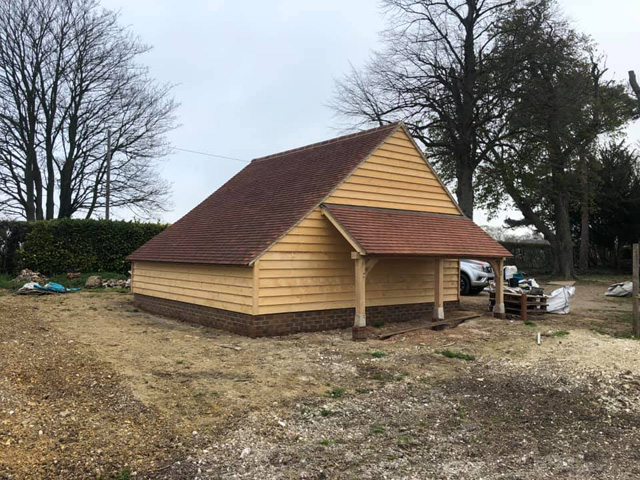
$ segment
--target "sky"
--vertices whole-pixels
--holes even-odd
[[[362,66],[379,44],[379,32],[386,26],[377,0],[243,0],[102,0],[102,6],[120,11],[122,23],[153,48],[140,59],[157,81],[174,85],[173,95],[180,104],[177,114],[179,127],[168,136],[177,151],[160,162],[161,175],[172,184],[171,205],[156,219],[173,223],[223,184],[247,164],[240,161],[212,157],[181,151],[190,150],[246,160],[327,139],[342,133],[343,123],[328,106],[333,97],[335,80],[341,78],[352,66]],[[636,54],[640,39],[640,0],[560,0],[560,5],[577,29],[592,36],[606,55],[611,77],[624,81],[630,68],[640,72],[640,59]],[[504,217],[515,214],[508,211],[489,221],[483,212],[477,212],[475,219],[480,224],[501,225]],[[629,129],[629,139],[640,142],[640,124]],[[122,218],[129,218],[125,211],[115,213]]]

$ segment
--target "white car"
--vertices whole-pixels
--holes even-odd
[[[493,269],[489,263],[483,261],[468,259],[460,259],[460,293],[463,295],[474,295],[480,292],[486,287],[488,286],[490,281],[494,280],[495,275]]]

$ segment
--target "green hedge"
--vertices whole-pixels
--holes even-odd
[[[90,272],[99,271],[126,272],[130,267],[126,257],[143,244],[165,229],[168,225],[119,221],[63,219],[30,223],[31,230],[27,235],[22,249],[18,253],[20,267],[51,275],[69,271]]]
[[[25,241],[27,235],[31,230],[32,225],[26,222],[3,220],[0,223],[0,273],[7,274],[13,274],[18,268],[18,260],[17,253]]]

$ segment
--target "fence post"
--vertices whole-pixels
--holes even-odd
[[[640,245],[636,242],[633,246],[633,253],[632,257],[633,265],[633,287],[632,291],[633,313],[633,336],[640,339],[640,316],[638,300],[640,277]]]
[[[526,323],[527,321],[527,308],[528,304],[527,299],[527,294],[523,292],[521,295],[521,306],[520,304],[521,312],[521,317],[522,321]]]

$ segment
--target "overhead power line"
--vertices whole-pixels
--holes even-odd
[[[251,161],[242,159],[231,157],[203,152],[192,150],[173,147],[174,151],[175,150],[196,154],[211,157],[224,159],[237,161],[245,163],[251,163],[249,162]]]

